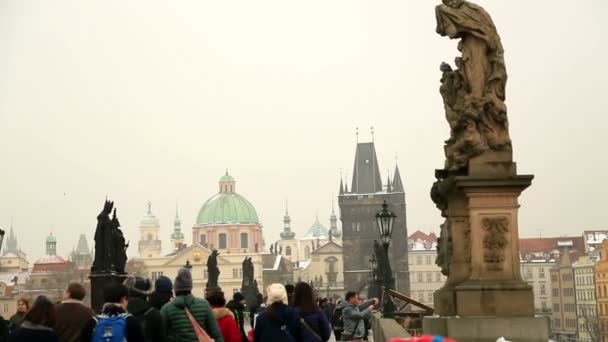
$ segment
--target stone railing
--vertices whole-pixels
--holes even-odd
[[[404,327],[397,323],[396,319],[388,319],[382,318],[380,313],[377,312],[372,315],[371,323],[372,327],[373,339],[374,342],[388,342],[391,338],[400,337],[408,337],[410,336],[407,332]]]

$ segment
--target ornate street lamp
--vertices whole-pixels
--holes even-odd
[[[377,260],[375,256],[375,254],[372,254],[369,260],[370,271],[371,270],[373,272],[377,270],[377,264],[378,266]]]
[[[381,277],[381,281],[383,290],[383,294],[382,313],[385,318],[394,318],[395,306],[391,297],[391,296],[385,293],[387,289],[394,289],[394,278],[392,274],[389,258],[388,250],[390,245],[391,238],[394,222],[397,216],[388,209],[388,204],[384,201],[381,211],[376,214],[376,222],[378,226],[379,234],[382,241],[384,254],[378,273]]]
[[[0,251],[1,251],[4,238],[5,234],[5,231],[1,229],[0,230]]]

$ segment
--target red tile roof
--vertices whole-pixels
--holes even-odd
[[[573,250],[583,253],[585,252],[585,247],[583,238],[580,236],[576,237],[567,237],[545,238],[520,238],[519,241],[520,253],[522,256],[531,253],[537,253],[541,252],[545,253],[549,253],[554,250],[559,250],[558,242],[572,241],[573,245]]]
[[[408,237],[408,240],[415,241],[422,240],[420,241],[437,242],[437,238],[433,231],[428,235],[423,232],[419,230],[417,230]]]

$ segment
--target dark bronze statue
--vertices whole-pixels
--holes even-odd
[[[213,250],[209,256],[207,262],[208,280],[206,286],[208,288],[219,288],[218,280],[220,273],[218,266],[217,258],[219,254],[217,250]]]
[[[245,288],[246,286],[253,285],[254,283],[254,267],[252,262],[251,257],[246,257],[243,262],[242,264],[243,272],[243,280],[242,287]]]
[[[112,246],[111,250],[112,252],[114,269],[117,273],[122,274],[126,274],[125,270],[125,266],[127,259],[126,249],[127,249],[130,243],[125,243],[125,239],[123,234],[120,228],[121,226],[119,221],[116,215],[116,208],[114,208],[113,217],[111,222],[112,226]]]
[[[94,238],[95,244],[95,258],[91,270],[91,274],[108,273],[112,273],[125,274],[125,265],[127,260],[126,251],[129,243],[125,244],[125,240],[122,232],[120,229],[120,224],[117,218],[114,203],[106,199],[103,209],[97,217],[97,225]],[[114,210],[112,219],[110,219],[110,213]]]

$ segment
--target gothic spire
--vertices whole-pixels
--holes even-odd
[[[396,165],[394,175],[393,174],[392,192],[404,192],[404,189],[400,174],[399,168],[398,165]]]

